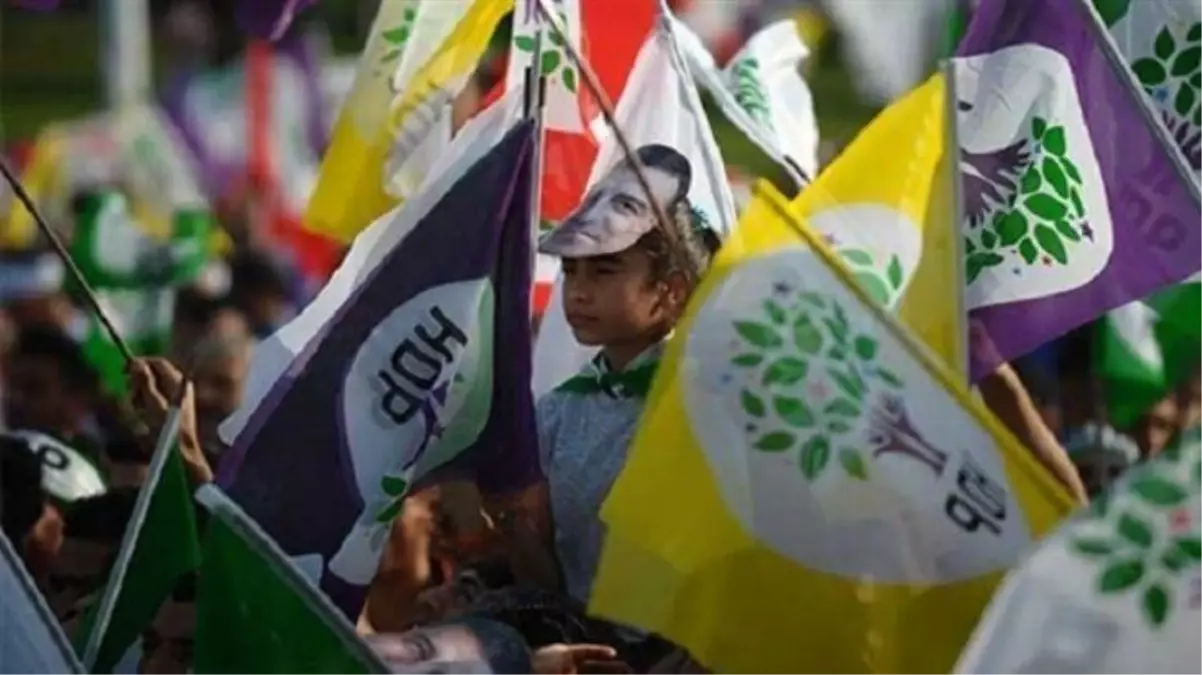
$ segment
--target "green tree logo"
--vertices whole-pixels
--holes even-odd
[[[1071,247],[1084,239],[1092,240],[1094,236],[1082,198],[1082,179],[1076,164],[1069,158],[1065,127],[1050,124],[1044,118],[1034,117],[1024,150],[1012,153],[1007,149],[992,156],[968,156],[968,164],[976,173],[968,187],[1003,197],[990,208],[980,208],[974,213],[970,210],[970,227],[965,239],[967,280],[970,284],[985,270],[1017,257],[1027,265],[1064,265],[1069,262]],[[1010,155],[1020,157],[1016,165],[998,169],[988,165]],[[984,204],[979,197],[974,201]]]
[[[566,57],[563,38],[553,28],[548,28],[542,32],[545,39],[541,47],[541,54],[539,68],[540,75],[547,77],[549,82],[553,82],[557,76],[566,89],[573,94],[577,93],[577,73],[569,58]],[[536,46],[536,37],[531,35],[521,35],[514,38],[514,45],[522,52],[533,54]],[[555,11],[558,16],[558,25],[566,27],[569,25],[566,17],[557,0]]]
[[[768,99],[760,74],[760,65],[758,59],[753,56],[746,56],[733,63],[731,70],[734,81],[734,97],[739,106],[745,110],[751,118],[763,125],[771,131],[773,127]]]
[[[900,294],[906,275],[899,256],[895,254],[889,255],[887,264],[881,264],[871,252],[858,248],[838,248],[837,253],[851,269],[855,278],[862,288],[879,304],[885,307],[891,307]]]
[[[417,13],[416,8],[411,7],[403,10],[401,22],[397,25],[383,31],[381,35],[388,49],[381,58],[381,63],[386,64],[396,61],[401,55],[405,45],[410,37]]]
[[[1193,168],[1199,170],[1199,134],[1202,127],[1202,69],[1199,62],[1202,57],[1202,23],[1195,22],[1184,30],[1185,35],[1175,37],[1170,26],[1164,26],[1158,33],[1153,44],[1153,54],[1136,59],[1130,66],[1144,89],[1159,105],[1165,114],[1165,120],[1179,147]]]
[[[1131,478],[1124,491],[1116,495],[1105,495],[1094,501],[1068,543],[1071,552],[1096,564],[1095,589],[1102,595],[1130,594],[1138,599],[1145,619],[1151,628],[1158,629],[1171,616],[1175,601],[1171,579],[1198,570],[1202,553],[1196,519],[1198,486],[1200,475],[1196,452],[1192,456],[1188,479],[1182,480],[1184,461],[1179,448],[1155,464],[1144,466]]]
[[[1131,0],[1094,0],[1094,5],[1106,26],[1110,28],[1127,15],[1130,7]]]
[[[795,292],[790,285],[778,283],[754,320],[742,320],[732,323],[738,349],[730,364],[745,375],[738,397],[753,449],[771,453],[797,452],[802,473],[810,483],[819,480],[834,457],[846,475],[857,480],[869,479],[869,465],[858,448],[862,443],[858,435],[870,398],[870,384],[877,383],[888,390],[900,392],[905,384],[878,360],[878,342],[871,334],[854,330],[841,303],[817,292]]]

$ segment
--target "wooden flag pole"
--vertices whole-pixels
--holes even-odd
[[[540,66],[543,44],[543,28],[537,28],[531,65],[525,69],[524,93],[524,116],[534,121],[534,147],[532,171],[530,217],[530,235],[534,244],[531,251],[531,270],[533,274],[537,266],[537,244],[540,233],[541,213],[542,175],[544,151],[544,109],[546,85],[546,78],[542,75]],[[530,309],[532,321],[535,313],[535,296],[532,292]]]
[[[95,313],[102,326],[127,363],[132,362],[135,357],[129,346],[122,337],[100,303],[94,290],[88,282],[60,238],[49,226],[20,181],[15,175],[6,161],[0,159],[0,169],[14,193],[32,217],[40,231],[46,236],[52,247],[79,286],[87,302]]]
[[[635,150],[616,120],[612,104],[599,83],[599,79],[586,61],[571,42],[565,27],[560,24],[558,16],[547,6],[547,0],[533,0],[547,24],[560,38],[565,52],[577,69],[585,86],[596,101],[608,126],[612,131],[620,146],[651,206],[653,213],[666,236],[676,244],[677,234],[663,206],[655,197],[644,166],[637,156]]]

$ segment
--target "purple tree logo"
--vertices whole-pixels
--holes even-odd
[[[947,453],[937,448],[926,439],[913,424],[900,396],[889,392],[880,397],[878,402],[869,415],[868,439],[874,449],[873,457],[891,454],[907,457],[930,468],[936,477],[941,477],[948,463],[949,457]]]

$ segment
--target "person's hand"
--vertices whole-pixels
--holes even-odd
[[[593,644],[553,644],[535,650],[532,659],[533,672],[540,675],[588,673],[629,673],[633,672],[627,664],[617,658],[617,651],[610,646]]]
[[[197,484],[212,482],[213,472],[202,452],[198,437],[193,391],[190,385],[181,402],[180,395],[184,382],[183,374],[166,359],[153,357],[134,359],[128,367],[132,401],[141,417],[157,429],[161,429],[166,420],[168,412],[176,401],[180,401],[179,444],[181,453],[191,480]]]

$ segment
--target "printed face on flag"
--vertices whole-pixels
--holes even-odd
[[[591,188],[579,207],[561,226],[544,237],[540,243],[540,252],[567,258],[578,258],[614,254],[630,248],[645,234],[656,227],[655,212],[632,165],[627,160],[618,164]],[[645,145],[636,151],[643,166],[654,198],[666,212],[670,205],[687,196],[691,181],[692,170],[688,159],[676,150],[662,145]]]
[[[371,648],[394,673],[442,673],[448,665],[453,664],[457,673],[468,675],[487,675],[493,672],[488,666],[485,645],[467,628],[460,625],[416,629],[404,633],[371,635],[366,639]]]

